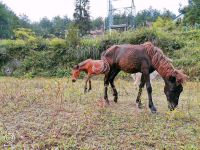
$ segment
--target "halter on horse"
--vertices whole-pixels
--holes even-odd
[[[156,70],[161,75],[165,82],[164,92],[167,98],[168,102],[168,106],[170,110],[175,109],[178,104],[180,94],[183,89],[182,84],[188,77],[180,71],[175,69],[172,64],[170,59],[164,55],[162,51],[158,47],[154,47],[153,43],[148,42],[141,45],[129,45],[131,44],[123,45],[115,45],[111,47],[102,53],[102,59],[109,63],[110,67],[110,71],[105,74],[104,83],[104,98],[108,104],[109,102],[107,92],[108,85],[110,84],[113,90],[114,100],[116,103],[118,98],[118,94],[114,84],[114,80],[117,74],[122,70],[128,73],[134,73],[141,72],[142,74],[141,81],[138,94],[136,101],[140,109],[141,105],[141,101],[140,99],[142,92],[142,90],[145,84],[147,89],[149,102],[149,107],[153,113],[156,112],[156,108],[153,103],[152,98],[152,89],[150,81],[150,73]]]

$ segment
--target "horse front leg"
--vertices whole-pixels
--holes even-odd
[[[145,83],[144,75],[142,74],[140,83],[138,93],[136,100],[136,103],[138,103],[138,108],[142,109],[140,108],[142,108],[141,97],[142,93]]]
[[[152,100],[152,89],[150,81],[150,76],[149,72],[145,74],[144,75],[145,80],[146,84],[146,87],[148,95],[149,103],[149,107],[152,113],[156,113],[156,111],[157,111],[155,106],[154,105],[153,101]]]
[[[89,79],[89,87],[88,92],[92,89],[91,84],[91,79]]]

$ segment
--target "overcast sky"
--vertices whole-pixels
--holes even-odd
[[[71,18],[73,17],[74,9],[74,4],[75,0],[0,0],[1,1],[5,4],[18,15],[26,14],[32,22],[33,21],[38,21],[45,16],[52,20],[52,17],[58,16],[58,15],[62,17],[66,15]],[[171,11],[177,15],[178,15],[178,9],[180,5],[184,6],[188,4],[188,0],[134,0],[135,5],[136,9],[136,12],[140,11],[144,9],[148,9],[151,5],[154,9],[162,10],[165,8]],[[95,18],[99,16],[103,17],[107,16],[108,0],[90,0],[90,13],[92,18]],[[128,6],[131,1],[132,0],[118,0],[121,1],[120,6],[125,5],[123,6]],[[119,4],[119,1],[117,5],[116,1],[114,4],[117,8]]]

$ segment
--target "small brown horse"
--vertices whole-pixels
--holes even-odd
[[[117,74],[122,70],[128,73],[135,73],[140,72],[142,73],[141,82],[139,86],[139,90],[138,95],[136,101],[138,103],[138,107],[141,108],[141,102],[140,98],[142,93],[142,90],[146,82],[146,87],[148,94],[149,103],[149,107],[152,113],[156,113],[156,108],[153,103],[152,98],[152,89],[150,81],[150,73],[156,70],[161,76],[165,82],[164,92],[167,98],[168,102],[168,106],[170,110],[174,110],[178,104],[180,94],[183,89],[182,84],[188,77],[180,71],[175,69],[172,64],[170,59],[163,54],[162,50],[152,44],[153,43],[148,42],[141,45],[129,45],[131,44],[123,45],[115,45],[103,52],[101,57],[103,61],[106,61],[110,66],[109,72],[105,74],[104,83],[104,98],[109,105],[109,102],[107,92],[108,85],[110,84],[112,88],[114,97],[114,101],[117,102],[118,94],[114,84],[114,80]]]
[[[91,89],[91,82],[90,78],[93,76],[106,73],[109,69],[109,64],[104,63],[104,61],[102,60],[96,60],[88,59],[82,62],[77,65],[74,66],[72,72],[72,82],[75,82],[76,80],[79,76],[81,71],[85,72],[86,74],[87,72],[87,76],[85,84],[84,91],[86,94],[87,90],[87,84],[89,80],[89,87],[88,91],[92,90]]]

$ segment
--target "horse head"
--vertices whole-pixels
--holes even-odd
[[[182,85],[187,78],[188,80],[188,76],[182,73],[182,71],[178,70],[174,70],[174,71],[168,78],[164,79],[165,81],[165,83],[164,92],[167,98],[168,102],[168,107],[170,110],[174,110],[177,106],[179,101],[179,97],[182,91],[183,91],[183,87]]]
[[[72,82],[75,82],[79,76],[80,74],[80,72],[79,67],[80,69],[79,65],[75,65],[72,70]]]

